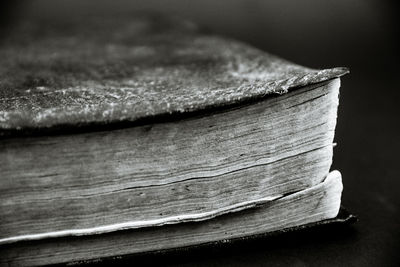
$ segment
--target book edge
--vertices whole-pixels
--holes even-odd
[[[318,184],[300,191],[282,196],[277,196],[262,198],[252,201],[243,202],[220,210],[200,214],[184,215],[186,214],[165,218],[162,220],[159,219],[146,221],[133,221],[108,225],[98,226],[90,228],[80,229],[70,229],[58,231],[14,236],[2,238],[0,240],[0,245],[3,245],[27,241],[42,240],[52,238],[73,237],[97,235],[105,234],[120,231],[153,227],[158,227],[173,224],[180,224],[188,222],[197,222],[206,221],[226,214],[238,212],[267,205],[277,200],[280,200],[296,198],[297,196],[306,194],[320,188],[328,187],[328,184],[335,184],[335,190],[342,191],[343,187],[341,181],[341,174],[337,171],[331,171],[322,182]],[[340,204],[334,209],[332,211],[333,213],[326,216],[334,217],[338,214]],[[339,180],[340,185],[334,180]]]
[[[276,89],[268,90],[264,93],[255,94],[248,97],[237,100],[233,100],[229,102],[214,103],[209,105],[194,107],[191,109],[167,113],[160,113],[152,115],[135,118],[134,120],[127,119],[119,121],[86,122],[70,124],[57,124],[46,127],[11,127],[5,128],[0,125],[0,140],[3,139],[25,137],[78,134],[81,133],[120,129],[138,126],[179,120],[203,115],[206,116],[213,113],[256,103],[271,97],[277,97],[290,91],[296,90],[303,87],[310,86],[319,86],[323,84],[331,82],[337,79],[340,81],[340,77],[349,73],[349,69],[344,67],[337,67],[339,68],[325,69],[299,77],[295,79],[288,79],[272,82]],[[2,119],[0,115],[0,123]]]
[[[166,255],[174,253],[188,253],[197,250],[211,248],[216,248],[228,245],[241,244],[245,242],[254,242],[258,240],[266,239],[266,240],[283,235],[309,231],[314,229],[321,228],[344,226],[349,226],[355,224],[359,219],[357,215],[351,212],[344,206],[341,205],[337,216],[333,218],[297,226],[295,226],[274,231],[251,235],[250,236],[240,237],[215,241],[182,247],[142,252],[124,255],[103,257],[95,259],[73,261],[66,263],[62,263],[61,265],[75,266],[80,265],[95,264],[99,263],[112,262],[131,258],[151,256]]]

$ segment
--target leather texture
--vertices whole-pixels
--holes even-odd
[[[0,136],[9,130],[22,131],[28,129],[49,129],[64,126],[101,125],[124,121],[135,121],[151,117],[204,110],[215,107],[222,107],[264,97],[268,95],[286,93],[289,89],[324,81],[341,76],[349,71],[345,68],[338,68],[319,70],[302,67],[234,40],[202,33],[192,23],[171,18],[163,18],[152,16],[133,16],[129,18],[95,20],[83,23],[76,19],[68,22],[39,21],[18,24],[0,43]]]

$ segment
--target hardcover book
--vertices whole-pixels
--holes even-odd
[[[64,263],[185,247],[240,238],[298,227],[335,218],[339,212],[342,187],[341,176],[338,171],[330,171],[333,150],[340,82],[340,77],[348,72],[346,68],[316,70],[297,65],[237,41],[201,32],[191,23],[177,19],[146,16],[136,16],[128,19],[124,18],[62,22],[22,21],[0,42],[0,229],[0,264],[33,265]]]

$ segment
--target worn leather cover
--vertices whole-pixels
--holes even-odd
[[[0,40],[0,135],[32,130],[55,129],[61,127],[76,127],[88,125],[101,125],[123,121],[133,122],[144,119],[173,114],[185,113],[242,103],[251,99],[259,99],[268,95],[285,93],[290,89],[331,79],[349,72],[346,68],[339,68],[316,70],[297,65],[234,40],[200,33],[195,25],[184,21],[156,16],[133,16],[129,18],[104,18],[84,21],[74,20],[60,22],[32,20],[22,21]]]

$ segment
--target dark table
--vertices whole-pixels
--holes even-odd
[[[72,15],[92,15],[104,13],[117,15],[140,10],[153,10],[169,14],[176,14],[193,20],[217,33],[245,41],[263,50],[268,51],[303,65],[316,68],[347,66],[352,72],[342,79],[341,99],[336,136],[337,147],[335,148],[333,169],[342,171],[344,182],[343,205],[358,216],[359,221],[352,225],[323,227],[316,229],[239,242],[230,245],[196,249],[191,251],[123,258],[112,263],[123,265],[139,264],[144,265],[194,265],[235,266],[239,265],[308,266],[400,266],[400,218],[399,214],[400,192],[400,172],[399,107],[400,93],[398,73],[399,56],[398,52],[399,44],[397,38],[399,31],[396,22],[399,11],[395,2],[375,1],[321,1],[315,0],[301,1],[241,1],[237,0],[211,1],[107,1],[40,1],[22,2],[8,1],[1,3],[2,23],[7,23],[27,14],[68,18]]]

